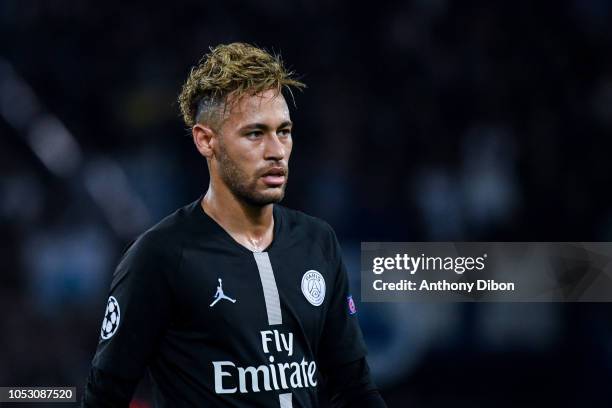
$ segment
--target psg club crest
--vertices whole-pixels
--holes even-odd
[[[354,300],[353,301],[352,295],[349,295],[347,298],[349,313],[351,315],[355,314],[357,311]]]
[[[120,321],[120,310],[118,301],[111,295],[108,300],[104,318],[101,329],[101,336],[104,340],[108,339],[114,335],[118,328]]]
[[[301,283],[301,288],[303,293],[305,297],[311,304],[315,306],[319,306],[323,303],[325,296],[326,287],[324,278],[318,271],[314,270],[308,270],[303,276]]]

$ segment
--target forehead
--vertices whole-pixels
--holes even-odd
[[[290,120],[289,109],[285,99],[281,93],[276,94],[275,90],[269,90],[260,94],[254,95],[245,95],[236,101],[231,101],[229,111],[224,122],[240,126],[250,123],[268,123],[273,124],[276,122],[281,122]]]

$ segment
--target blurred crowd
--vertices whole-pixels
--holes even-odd
[[[179,116],[176,98],[191,67],[215,44],[244,40],[277,52],[309,87],[296,95],[291,117],[295,123],[291,176],[284,204],[324,219],[336,229],[351,270],[353,291],[359,292],[359,241],[612,241],[611,159],[612,143],[612,3],[605,0],[530,2],[419,0],[400,2],[286,2],[278,0],[208,2],[186,1],[176,5],[155,2],[114,5],[95,2],[0,1],[0,257],[0,385],[83,385],[95,349],[112,271],[127,243],[174,209],[196,199],[207,187],[207,170]],[[606,388],[612,373],[612,331],[608,304],[360,304],[361,322],[369,345],[372,368],[390,406],[604,407],[612,400]],[[149,394],[144,386],[138,393],[145,406]]]

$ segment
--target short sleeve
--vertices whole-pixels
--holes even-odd
[[[357,360],[364,357],[367,353],[350,290],[347,270],[343,261],[341,249],[334,232],[329,226],[330,234],[329,255],[336,269],[335,279],[332,290],[328,291],[332,296],[327,314],[322,337],[319,346],[320,350],[318,359],[323,367],[331,367]]]
[[[145,233],[125,253],[114,273],[100,331],[100,340],[92,364],[97,368],[121,378],[130,379],[140,378],[157,348],[160,340],[168,326],[171,314],[172,296],[167,276],[175,261],[167,248],[160,244],[156,244],[156,240]]]

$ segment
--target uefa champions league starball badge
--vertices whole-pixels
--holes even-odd
[[[301,283],[301,288],[303,293],[305,297],[311,304],[315,306],[319,306],[323,303],[325,296],[326,287],[324,278],[318,271],[314,270],[308,270],[303,276]]]
[[[101,336],[104,340],[108,339],[114,335],[118,328],[120,321],[120,309],[118,301],[111,295],[108,300],[104,318],[101,329]]]

